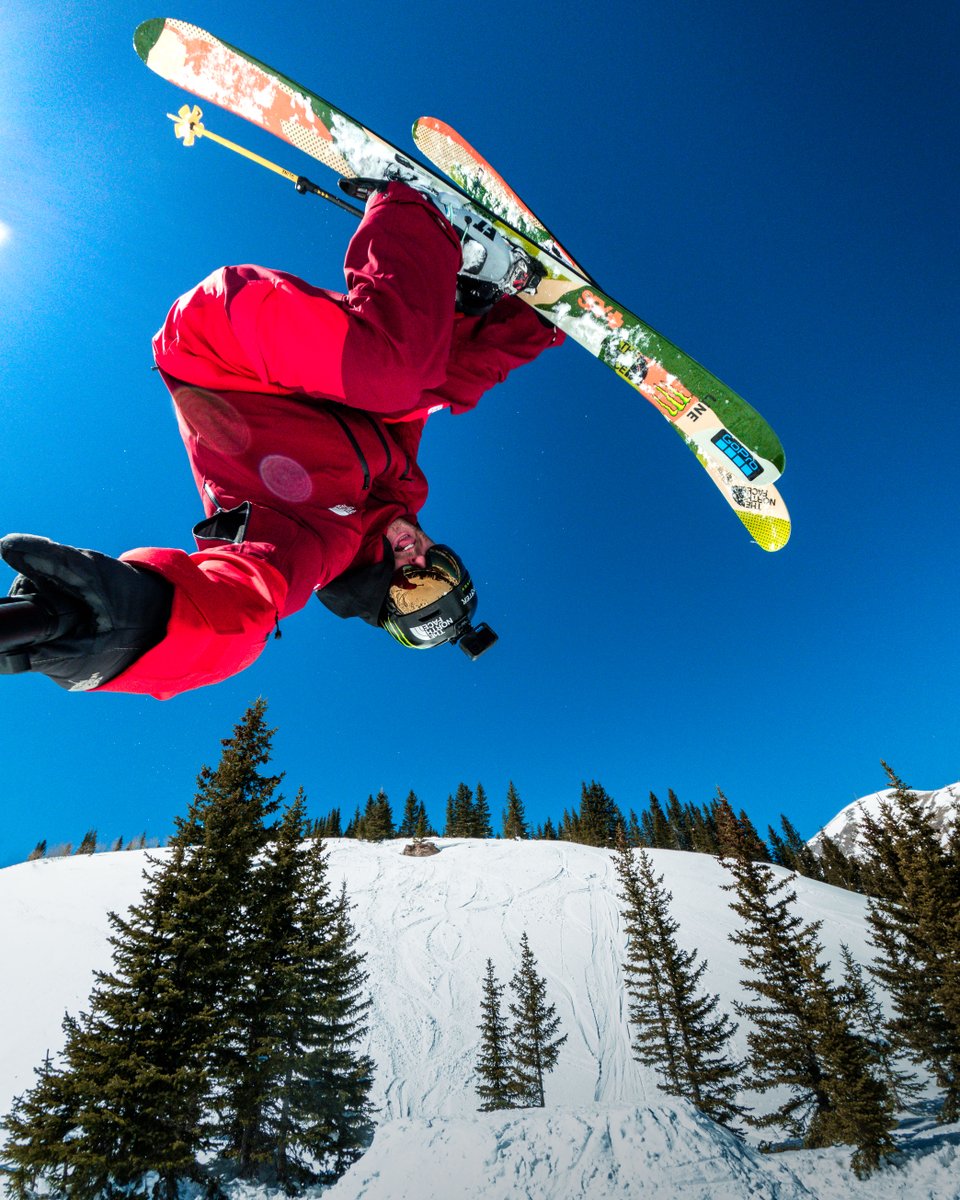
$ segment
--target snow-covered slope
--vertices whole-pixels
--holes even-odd
[[[815,850],[824,833],[833,840],[846,855],[855,854],[862,849],[860,842],[860,828],[863,815],[878,817],[881,800],[890,798],[893,794],[891,790],[886,790],[858,799],[843,809],[809,843]],[[913,789],[932,817],[944,840],[948,837],[960,812],[960,782],[943,788],[925,792]]]
[[[593,1200],[632,1195],[692,1197],[894,1196],[896,1191],[856,1191],[844,1168],[850,1151],[838,1150],[821,1159],[843,1184],[840,1192],[804,1191],[796,1175],[810,1156],[758,1157],[682,1104],[664,1101],[652,1076],[631,1059],[621,980],[622,939],[612,861],[607,852],[565,843],[441,840],[441,854],[420,859],[402,856],[400,843],[369,844],[346,840],[329,842],[332,881],[346,880],[371,980],[373,1004],[368,1048],[378,1067],[375,1092],[380,1124],[372,1149],[332,1191],[329,1200],[398,1200],[407,1195],[427,1200],[589,1196]],[[93,969],[109,965],[107,910],[125,908],[139,895],[144,852],[125,852],[26,863],[0,871],[0,956],[5,981],[0,996],[0,1112],[32,1081],[32,1068],[61,1045],[60,1018],[85,1008]],[[503,983],[513,974],[525,930],[569,1038],[546,1088],[547,1109],[520,1114],[477,1114],[471,1076],[477,1047],[482,973],[490,956]],[[654,863],[672,891],[681,944],[698,949],[711,965],[703,983],[728,1007],[740,993],[737,949],[727,941],[735,921],[721,887],[729,876],[708,856],[653,851]],[[845,941],[862,960],[868,959],[862,897],[800,878],[795,881],[801,916],[822,921],[821,937],[832,961]],[[947,1171],[955,1149],[946,1143],[930,1160]],[[911,1195],[951,1196],[953,1191],[923,1192],[914,1177]],[[736,1051],[745,1050],[745,1030],[739,1030]]]

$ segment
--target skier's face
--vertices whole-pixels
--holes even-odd
[[[396,567],[408,565],[426,566],[425,556],[428,549],[434,545],[433,541],[426,535],[420,527],[406,518],[397,518],[387,527],[386,536],[394,554]]]

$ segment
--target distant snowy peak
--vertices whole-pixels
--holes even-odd
[[[809,845],[816,850],[824,834],[831,838],[845,854],[856,856],[862,852],[861,827],[863,815],[878,817],[882,800],[892,798],[893,791],[888,789],[857,800],[846,807],[825,826],[823,830],[810,840]],[[912,789],[927,809],[945,842],[954,825],[960,810],[960,783],[956,783],[938,790],[924,792]]]

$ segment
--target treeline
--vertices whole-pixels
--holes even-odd
[[[27,857],[27,862],[50,858],[67,857],[73,855],[91,855],[96,853],[141,850],[148,848],[149,843],[145,832],[138,837],[126,841],[121,835],[112,844],[103,844],[98,839],[98,830],[89,828],[76,846],[71,842],[61,843],[50,846],[47,839],[41,839]],[[152,844],[153,848],[159,847],[159,842],[155,840]]]
[[[332,892],[322,842],[308,838],[304,795],[285,806],[277,791],[281,777],[267,772],[273,731],[265,727],[265,704],[257,702],[227,740],[217,769],[202,768],[194,800],[162,859],[149,860],[141,900],[123,917],[111,913],[113,966],[98,974],[87,1012],[64,1021],[65,1048],[39,1066],[33,1087],[18,1098],[4,1122],[7,1187],[20,1200],[42,1196],[87,1200],[115,1196],[176,1200],[182,1184],[197,1185],[208,1199],[223,1195],[221,1180],[236,1178],[279,1185],[291,1193],[307,1185],[333,1183],[362,1152],[372,1138],[372,1061],[356,1049],[365,1034],[366,982],[345,891]]]
[[[746,1060],[733,1059],[729,1043],[737,1028],[729,1014],[719,1012],[719,998],[700,987],[708,964],[679,946],[668,893],[645,849],[631,850],[622,826],[615,858],[628,949],[624,970],[635,1059],[656,1071],[665,1092],[688,1099],[711,1118],[736,1130],[738,1123],[784,1130],[807,1149],[845,1143],[856,1146],[851,1165],[859,1176],[871,1174],[894,1152],[895,1114],[917,1096],[917,1082],[909,1066],[926,1068],[941,1090],[940,1121],[960,1120],[960,830],[956,826],[946,848],[919,798],[886,766],[893,791],[876,818],[865,818],[863,874],[874,889],[868,904],[869,937],[877,955],[864,966],[844,946],[841,982],[832,982],[819,938],[820,922],[804,922],[797,912],[793,876],[778,874],[756,856],[756,845],[727,805],[717,811],[722,863],[730,873],[731,906],[741,922],[731,939],[741,950],[743,1000],[733,1002],[734,1014],[748,1021]],[[775,1110],[756,1116],[739,1099],[746,1088],[763,1093],[780,1088],[785,1097]]]
[[[406,799],[398,822],[385,791],[369,796],[364,807],[359,806],[345,825],[338,807],[310,826],[313,836],[354,838],[377,841],[398,837],[506,838],[528,840],[560,840],[613,849],[621,827],[630,847],[683,850],[717,856],[725,854],[728,829],[734,829],[754,860],[781,866],[808,877],[852,890],[865,891],[868,883],[863,868],[831,839],[822,835],[817,853],[807,845],[785,814],[780,816],[780,832],[768,825],[768,840],[764,840],[744,810],[735,812],[722,792],[705,804],[683,804],[671,789],[665,804],[651,791],[647,805],[638,813],[632,808],[625,813],[599,782],[582,783],[579,806],[564,810],[556,825],[549,816],[543,824],[531,825],[516,786],[510,782],[497,826],[483,784],[472,788],[462,781],[447,799],[444,825],[439,830],[430,824],[424,804],[411,789]]]
[[[462,781],[447,798],[443,827],[435,828],[415,790],[408,793],[398,819],[384,790],[368,797],[345,823],[340,807],[333,807],[324,817],[307,822],[307,836],[319,838],[354,838],[371,841],[426,837],[560,840],[613,849],[620,826],[626,831],[628,846],[680,850],[719,856],[725,851],[723,830],[734,824],[755,861],[777,864],[804,876],[851,890],[868,893],[872,882],[865,867],[856,859],[846,855],[835,841],[822,834],[816,851],[807,845],[787,816],[781,813],[778,830],[769,825],[765,841],[743,809],[735,813],[722,792],[705,804],[682,803],[671,788],[664,803],[652,791],[644,809],[623,811],[599,782],[582,783],[579,806],[563,810],[560,820],[533,825],[526,816],[525,807],[516,787],[511,781],[497,821],[482,782],[472,788]],[[47,852],[47,843],[41,840],[29,857],[33,859],[74,853],[71,845]],[[88,831],[75,853],[93,853],[99,849],[96,830]],[[113,850],[145,848],[147,835],[125,845],[120,838],[109,849]]]

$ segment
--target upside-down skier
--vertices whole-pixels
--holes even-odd
[[[10,591],[18,609],[31,608],[33,629],[0,652],[0,673],[41,672],[68,690],[143,693],[162,699],[228,678],[255,661],[280,620],[304,607],[314,592],[340,617],[358,616],[409,646],[426,648],[454,641],[475,658],[496,637],[484,626],[473,628],[476,592],[462,561],[449,547],[434,544],[418,523],[428,486],[416,458],[425,421],[437,408],[465,412],[509,372],[564,338],[515,295],[528,284],[529,263],[465,208],[397,181],[375,185],[345,258],[346,294],[324,291],[286,273],[253,266],[221,267],[175,303],[153,342],[155,360],[170,394],[206,516],[194,530],[198,551],[151,547],[133,550],[117,558],[18,533],[0,539],[1,556],[19,573]]]

